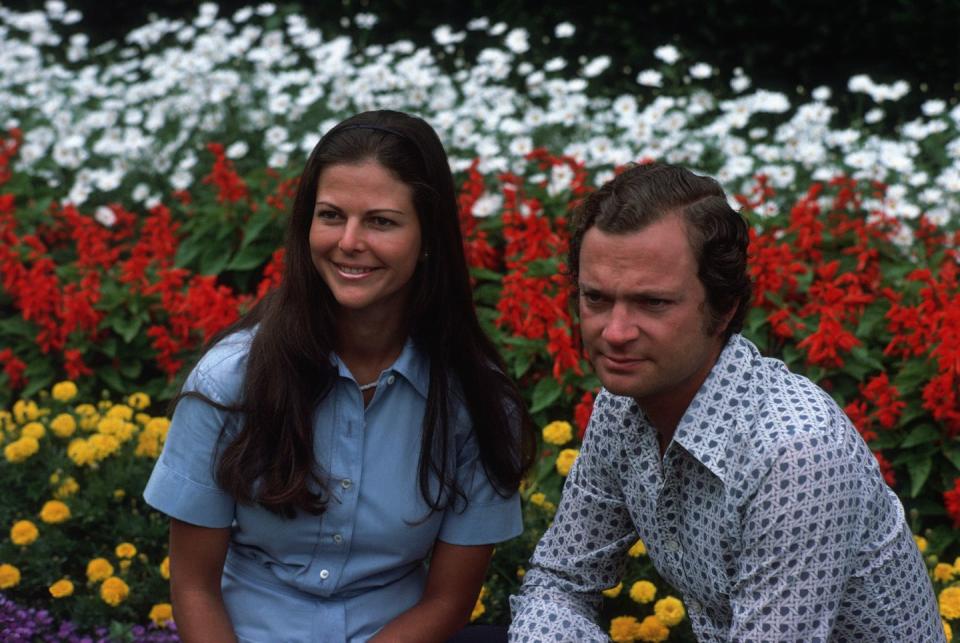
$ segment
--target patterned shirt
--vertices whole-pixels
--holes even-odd
[[[520,594],[512,597],[511,641],[607,641],[607,636],[594,622],[602,590],[616,585],[622,576],[626,551],[640,536],[658,572],[682,594],[694,631],[700,641],[829,641],[911,643],[945,640],[931,583],[896,494],[885,484],[874,456],[836,403],[811,381],[788,371],[781,361],[762,357],[753,344],[734,334],[688,408],[661,460],[656,433],[635,401],[603,390],[597,399],[582,449],[567,479],[555,520],[536,548]]]

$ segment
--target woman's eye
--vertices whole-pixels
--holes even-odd
[[[377,216],[372,218],[371,221],[373,224],[379,227],[391,227],[397,224],[391,219]]]
[[[339,213],[331,210],[318,210],[315,214],[316,218],[323,220],[328,220],[330,221],[335,220],[339,217]]]

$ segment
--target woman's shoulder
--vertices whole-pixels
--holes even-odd
[[[239,398],[251,343],[255,334],[255,329],[245,329],[227,335],[207,350],[188,377],[183,391],[192,390],[198,392],[222,404],[235,403]]]

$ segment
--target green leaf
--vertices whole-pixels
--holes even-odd
[[[174,262],[177,267],[187,267],[194,262],[206,245],[203,241],[202,237],[189,237],[182,240],[179,245],[176,252]]]
[[[225,268],[229,260],[229,253],[224,251],[224,248],[216,244],[211,244],[203,254],[200,260],[200,264],[199,273],[205,275],[219,275]]]
[[[265,263],[273,252],[273,248],[267,247],[263,244],[255,244],[242,247],[240,251],[235,254],[225,268],[226,270],[237,271],[244,271],[254,269]]]
[[[930,425],[924,424],[916,427],[908,434],[900,446],[905,448],[936,441],[942,437],[937,429]]]
[[[531,260],[526,265],[528,276],[536,278],[541,277],[549,277],[558,274],[558,259],[554,257],[551,258]]]
[[[560,396],[562,391],[560,385],[553,377],[547,376],[540,380],[535,387],[533,391],[533,398],[530,413],[536,413],[546,408],[555,402]]]
[[[503,277],[501,274],[489,269],[481,268],[470,268],[470,274],[479,281],[490,281],[501,282]]]
[[[513,375],[515,379],[521,378],[530,368],[534,360],[534,354],[527,352],[518,352],[513,362]]]
[[[851,354],[857,361],[873,370],[880,371],[884,371],[884,366],[878,359],[869,353],[868,349],[861,345],[851,348]],[[857,335],[864,338],[867,335]],[[847,369],[849,373],[849,364]]]
[[[927,457],[921,457],[907,462],[907,469],[911,480],[910,495],[911,498],[916,498],[926,482],[930,474],[932,466],[931,458]]]
[[[258,211],[251,216],[243,227],[243,237],[241,243],[241,248],[245,248],[257,241],[263,231],[271,224],[277,221],[266,209]]]
[[[53,368],[49,362],[45,360],[35,360],[30,362],[24,372],[24,375],[28,380],[26,385],[20,396],[25,399],[32,396],[41,390],[48,388],[54,382],[55,373]]]
[[[97,374],[100,379],[116,392],[125,393],[127,386],[121,378],[118,372],[108,367],[98,369]]]
[[[944,448],[942,453],[954,466],[960,472],[960,449]]]
[[[8,318],[0,320],[0,333],[7,335],[11,335],[20,336],[32,340],[36,337],[37,331],[35,326],[31,323],[23,319],[20,315],[7,317]]]
[[[110,325],[124,341],[128,345],[139,333],[142,325],[142,321],[140,317],[133,318],[117,316],[110,320]]]

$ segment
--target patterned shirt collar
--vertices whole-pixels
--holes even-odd
[[[756,348],[739,334],[734,334],[727,343],[707,377],[680,420],[674,435],[673,440],[726,484],[726,445],[730,436],[740,432],[733,430],[737,424],[752,425],[755,414],[755,397],[753,393],[761,357]]]

